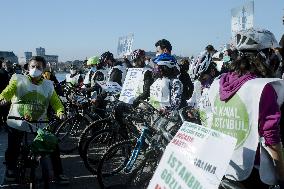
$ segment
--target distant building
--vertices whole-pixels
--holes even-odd
[[[43,57],[45,58],[46,62],[51,63],[58,63],[58,55],[44,55]]]
[[[13,53],[15,52],[4,51],[0,51],[0,57],[2,57],[5,59],[3,60],[8,60],[12,62],[13,63],[17,63],[18,65],[18,57]]]
[[[32,52],[24,52],[26,61],[26,63],[28,63],[32,56]]]
[[[58,62],[58,55],[46,55],[45,52],[45,48],[39,47],[40,48],[36,48],[36,54],[37,56],[41,56],[45,58],[46,62],[52,64],[57,64]],[[26,61],[28,61],[32,56],[32,52],[25,52]]]
[[[45,48],[39,47],[40,48],[36,48],[36,55],[39,56],[44,56],[45,54]]]

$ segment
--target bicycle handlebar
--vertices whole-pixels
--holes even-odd
[[[31,123],[49,123],[49,121],[43,121],[39,120],[41,121],[35,120],[29,120],[23,117],[11,116],[6,117],[9,119],[20,120],[25,121]]]

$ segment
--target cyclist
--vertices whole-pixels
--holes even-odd
[[[179,63],[180,70],[180,74],[179,78],[183,85],[183,90],[182,97],[181,108],[185,107],[187,104],[186,100],[187,100],[192,96],[193,90],[193,84],[190,77],[188,73],[189,67],[189,61],[186,59],[182,59]]]
[[[47,120],[47,109],[49,104],[50,104],[60,119],[65,119],[64,108],[54,89],[52,82],[42,78],[42,72],[46,66],[46,62],[44,58],[40,56],[33,56],[29,62],[29,75],[14,74],[11,79],[8,86],[4,89],[0,95],[0,105],[6,104],[7,102],[11,100],[11,106],[9,116],[24,117],[31,120]],[[7,168],[5,178],[8,181],[15,181],[16,177],[15,171],[16,169],[16,162],[19,155],[20,144],[23,138],[25,132],[30,132],[29,127],[22,121],[8,119],[7,123],[9,127],[8,138],[8,146],[5,155],[5,159]],[[59,183],[68,183],[68,178],[61,173],[63,172],[58,148],[51,157],[53,162],[54,172],[56,179],[58,179]]]
[[[9,66],[13,64],[9,63],[11,62],[7,60],[2,63],[4,64],[0,64],[3,67],[1,68],[0,66],[0,93],[6,88],[9,83],[10,78],[9,69],[10,71]],[[6,120],[9,110],[9,105],[5,105],[0,108],[0,130],[6,126]],[[1,60],[0,62],[1,63]]]
[[[150,90],[150,104],[157,109],[158,109],[163,112],[168,112],[176,110],[180,107],[183,88],[183,86],[181,82],[178,78],[179,72],[177,68],[178,67],[176,59],[168,53],[164,53],[160,55],[155,59],[156,66],[155,64],[155,73],[157,78],[155,82],[151,85]]]
[[[162,39],[160,40],[155,43],[156,49],[156,57],[157,57],[162,54],[165,53],[171,55],[172,47],[171,43],[167,40],[166,39]]]
[[[139,101],[142,100],[146,100],[149,98],[150,94],[150,87],[153,83],[152,71],[150,68],[146,67],[145,63],[146,59],[145,55],[145,51],[140,49],[136,49],[138,50],[134,50],[131,54],[131,60],[133,63],[133,67],[136,68],[143,68],[143,80],[139,81],[138,93],[139,93],[133,102],[134,107],[135,106],[138,105]]]
[[[148,99],[150,95],[150,87],[153,83],[152,70],[147,67],[146,67],[145,63],[146,59],[145,55],[145,51],[140,49],[137,49],[132,52],[130,56],[131,57],[131,61],[134,68],[143,68],[143,77],[141,77],[139,81],[136,81],[139,83],[138,86],[137,94],[135,94],[135,98],[132,104],[127,104],[122,102],[118,104],[115,110],[116,121],[117,120],[122,126],[123,120],[123,113],[129,112],[131,108],[131,106],[135,107],[139,105],[139,101],[142,100],[148,100]]]
[[[95,56],[92,57],[87,60],[87,66],[89,67],[89,71],[87,73],[83,82],[84,85],[88,87],[89,86],[91,86],[91,83],[93,75],[95,74],[97,70],[97,66],[99,62],[99,57]]]
[[[201,97],[201,95],[204,90],[204,89],[208,89],[217,75],[218,74],[217,67],[216,63],[212,62],[212,59],[213,53],[206,50],[206,51],[201,52],[194,60],[193,58],[189,67],[189,74],[194,84],[194,90],[192,96],[188,101],[188,105],[195,108],[198,108],[198,104]],[[207,47],[212,47],[208,45]],[[213,48],[208,48],[211,49]]]
[[[2,67],[8,75],[10,79],[14,73],[13,66],[12,62],[8,60],[5,60],[4,62],[3,60]]]
[[[189,70],[189,74],[192,80],[194,85],[194,89],[191,98],[187,101],[188,105],[187,112],[187,118],[190,118],[190,120],[195,120],[194,122],[204,125],[208,125],[212,118],[211,115],[211,105],[209,101],[208,90],[214,79],[218,75],[217,64],[211,60],[215,52],[213,45],[208,45],[205,49],[205,51],[203,51],[194,59],[192,59]]]
[[[65,81],[66,83],[70,83],[74,86],[77,87],[81,86],[83,82],[83,78],[81,74],[80,74],[78,69],[76,65],[75,64],[71,64],[70,69],[70,74],[66,74],[66,78]]]
[[[214,81],[209,90],[209,96],[212,106],[213,115],[212,128],[228,134],[233,134],[238,140],[228,168],[221,184],[220,188],[226,188],[222,183],[229,182],[232,187],[241,185],[241,188],[250,188],[267,189],[271,185],[277,184],[277,180],[284,181],[284,163],[282,153],[282,147],[280,139],[279,122],[281,115],[279,107],[284,98],[283,91],[283,82],[275,78],[271,78],[275,73],[273,69],[273,65],[270,65],[270,60],[274,48],[278,46],[274,36],[269,30],[261,30],[249,29],[238,32],[235,37],[236,41],[236,47],[239,52],[238,58],[231,63],[231,71],[221,76],[220,79]],[[234,123],[231,127],[223,127],[222,120]],[[230,115],[221,110],[232,110],[236,113]]]
[[[108,81],[117,82],[121,87],[123,83],[124,82],[127,70],[127,68],[123,62],[115,60],[113,56],[113,54],[108,51],[109,52],[105,52],[101,57],[106,57],[101,60],[105,60],[105,61],[110,69],[108,73]]]

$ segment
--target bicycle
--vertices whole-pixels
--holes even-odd
[[[117,143],[111,146],[103,156],[98,165],[97,169],[98,175],[97,174],[99,185],[104,188],[108,185],[115,185],[121,187],[126,188],[130,186],[139,186],[146,187],[152,176],[156,168],[166,146],[173,137],[170,132],[166,130],[167,125],[169,121],[163,122],[159,122],[166,115],[161,114],[156,110],[149,104],[145,102],[143,102],[152,113],[158,114],[154,121],[150,125],[141,114],[138,114],[136,118],[135,118],[137,122],[142,122],[143,126],[137,129],[141,129],[141,134],[137,140],[128,140]],[[123,181],[123,184],[118,184],[118,181]],[[138,127],[140,125],[135,125]]]
[[[97,165],[100,159],[109,146],[119,141],[128,139],[138,135],[138,131],[133,129],[133,127],[129,124],[125,124],[125,126],[121,126],[116,120],[114,111],[116,106],[114,105],[111,112],[107,118],[99,120],[93,123],[85,129],[80,138],[81,139],[79,143],[79,149],[82,149],[80,154],[84,162],[85,166],[94,176],[97,172]]]
[[[56,131],[55,133],[59,140],[59,146],[60,152],[67,154],[70,153],[74,152],[78,147],[79,138],[82,132],[88,125],[96,120],[102,119],[99,115],[92,111],[91,104],[91,100],[83,94],[75,93],[79,95],[73,97],[73,99],[69,99],[68,103],[67,103],[69,107],[67,110],[69,110],[69,113],[66,113],[71,116],[67,118],[59,127]]]
[[[84,160],[85,156],[84,150],[87,142],[97,131],[104,129],[115,127],[116,123],[114,120],[114,111],[115,107],[118,102],[118,99],[114,98],[114,100],[109,100],[107,104],[106,109],[102,109],[96,108],[94,109],[103,112],[104,112],[106,118],[102,119],[97,119],[97,120],[92,122],[84,129],[79,138],[78,146],[78,150],[80,155]]]
[[[57,138],[52,134],[48,131],[48,127],[54,127],[58,122],[58,120],[51,121],[34,121],[28,120],[22,117],[8,116],[8,119],[20,120],[25,122],[28,125],[30,132],[33,137],[33,141],[31,143],[28,138],[28,132],[24,132],[23,140],[20,146],[20,151],[19,156],[16,163],[16,182],[22,185],[25,184],[29,184],[29,189],[37,189],[41,188],[48,189],[49,187],[49,171],[47,163],[45,159],[53,152],[57,143]],[[43,182],[41,184],[41,180],[37,178],[37,169],[41,168],[41,175]],[[40,137],[44,137],[49,141],[43,141],[48,143],[43,143],[39,140],[35,140]],[[37,124],[48,124],[43,129],[39,129],[39,125],[38,127]],[[29,169],[29,176],[27,176]]]

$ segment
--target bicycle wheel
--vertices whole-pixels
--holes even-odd
[[[110,147],[103,157],[99,163],[98,168],[98,181],[101,188],[123,188],[128,189],[147,188],[148,185],[161,158],[163,151],[156,148],[142,148],[139,153],[135,162],[131,170],[130,171],[126,171],[125,167],[130,158],[133,148],[134,150],[135,142],[134,140],[128,140],[116,144]]]
[[[128,188],[132,188],[131,182],[134,177],[144,164],[145,151],[141,149],[133,166],[130,171],[126,171],[125,167],[131,156],[131,154],[136,144],[135,140],[125,140],[127,141],[120,142],[115,144],[109,148],[100,161],[98,165],[98,171],[97,169],[98,174],[97,176],[99,184],[101,188],[115,187]],[[138,184],[137,186],[134,188],[137,188]]]
[[[85,158],[85,154],[84,152],[85,146],[87,142],[97,131],[113,127],[113,122],[108,118],[100,120],[99,120],[92,123],[84,129],[85,130],[81,133],[78,144],[78,148],[79,154],[83,160]]]
[[[145,157],[140,164],[140,165],[133,170],[131,175],[127,184],[127,188],[135,188],[139,186],[139,188],[147,188],[151,179],[152,178],[160,160],[164,152],[159,149],[147,149],[144,156],[146,156]]]
[[[124,136],[119,132],[117,130],[109,129],[104,129],[95,133],[86,143],[85,147],[83,151],[83,155],[81,155],[85,158],[83,160],[86,167],[92,174],[97,174],[97,166],[99,162],[99,161],[110,146],[118,141],[124,140]]]
[[[18,160],[17,165],[17,175],[16,179],[17,183],[21,184],[25,184],[26,182],[26,168],[24,164],[24,161],[20,160]]]
[[[41,157],[38,159],[39,157],[34,157],[33,161],[32,159],[31,161],[32,165],[31,163],[30,173],[29,186],[30,189],[48,189],[49,187],[49,172],[47,159],[46,158],[48,157]]]
[[[67,119],[60,125],[55,134],[58,138],[59,142],[59,146],[60,152],[65,153],[71,153],[77,149],[78,145],[79,137],[82,132],[87,125],[89,125],[89,122],[87,118],[79,114],[76,115]]]

